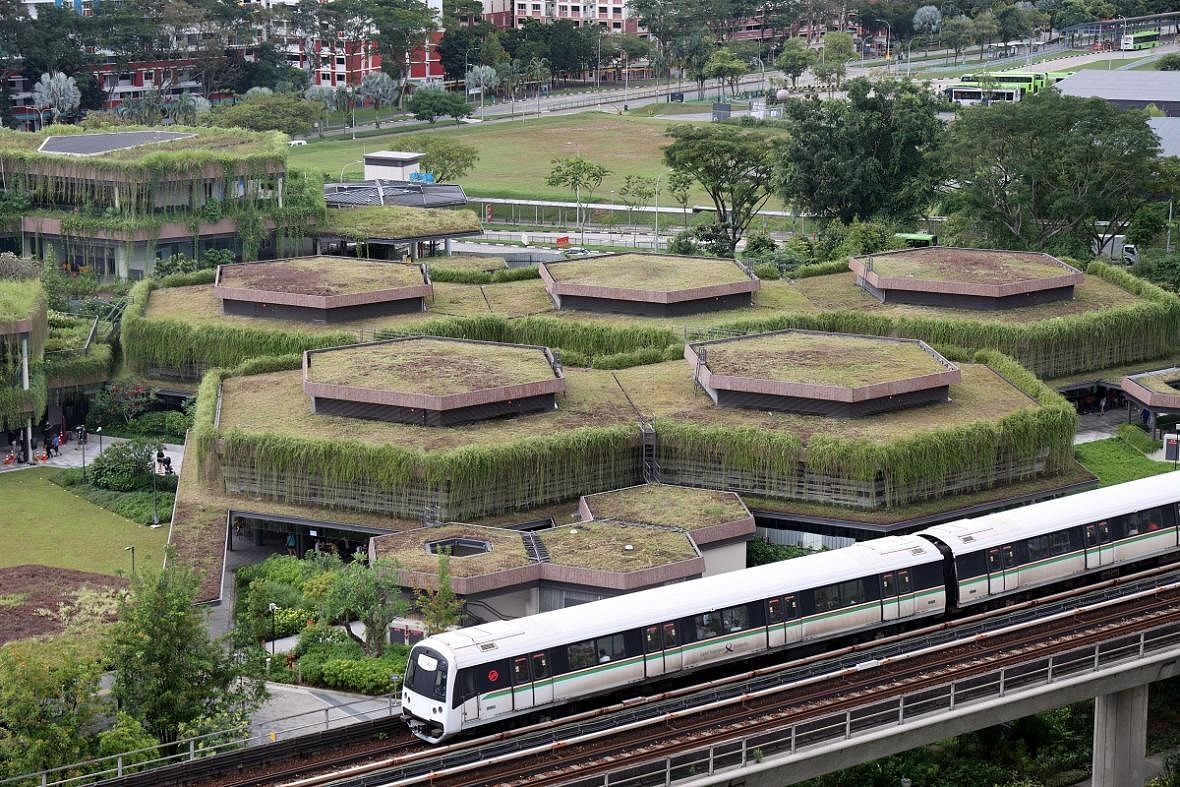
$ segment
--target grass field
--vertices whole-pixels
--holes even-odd
[[[573,193],[564,188],[545,185],[554,158],[581,156],[602,164],[612,171],[592,196],[596,200],[616,201],[627,175],[658,176],[667,171],[662,161],[662,148],[670,142],[664,135],[668,121],[591,112],[507,123],[432,128],[428,133],[447,135],[479,149],[479,161],[471,173],[460,180],[467,194],[489,197],[514,197],[574,201]],[[400,149],[398,134],[363,139],[316,142],[290,150],[288,166],[327,172],[335,180],[343,167],[354,164],[349,171],[356,172],[365,151]],[[711,204],[703,191],[693,192],[689,204]],[[774,199],[766,207],[777,210],[782,207]],[[672,204],[666,190],[660,204]]]
[[[586,501],[595,519],[613,519],[643,524],[668,526],[691,530],[746,518],[750,514],[736,494],[721,491],[654,484],[646,484],[627,489],[590,496]]]
[[[1075,446],[1075,453],[1079,461],[1084,466],[1098,478],[1103,486],[1115,484],[1172,471],[1174,467],[1172,463],[1158,462],[1147,459],[1144,455],[1119,438],[1111,438]]]
[[[130,557],[124,547],[135,545],[137,567],[160,567],[169,529],[140,526],[91,504],[48,480],[61,470],[48,468],[4,472],[0,477],[0,500],[5,501],[5,514],[0,520],[0,537],[6,547],[0,554],[0,567],[34,564],[113,575],[130,572]]]

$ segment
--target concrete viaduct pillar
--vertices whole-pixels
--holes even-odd
[[[1093,766],[1092,787],[1142,787],[1146,777],[1146,738],[1148,703],[1148,684],[1096,697],[1093,748]]]

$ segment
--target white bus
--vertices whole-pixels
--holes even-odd
[[[1000,87],[982,88],[978,85],[953,85],[945,89],[944,94],[948,99],[957,105],[964,106],[1002,102],[1016,102],[1021,100],[1024,90],[1018,87]]]

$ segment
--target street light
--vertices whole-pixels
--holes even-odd
[[[268,605],[268,610],[271,620],[271,656],[275,656],[275,643],[276,635],[275,614],[278,608],[277,604],[271,601]]]
[[[153,527],[159,527],[159,520],[157,502],[157,483],[156,478],[158,474],[160,463],[163,457],[162,447],[158,446],[155,461],[152,470],[152,499]]]
[[[757,61],[761,71],[762,79],[762,90],[765,95],[768,91],[768,86],[766,80],[766,68],[763,59],[759,56],[754,55],[751,59],[753,61]]]
[[[100,455],[102,452],[102,427],[100,426],[95,429],[99,439],[99,448],[98,448]]]
[[[86,437],[85,426],[81,425],[78,429],[78,434],[79,446],[82,452],[82,477],[83,483],[87,483],[86,458]]]
[[[655,192],[654,196],[655,204],[654,235],[655,235],[654,242],[655,250],[658,254],[660,247],[659,222],[659,197],[662,179],[665,173],[661,172],[657,177],[655,185]]]
[[[123,548],[126,551],[130,551],[131,557],[131,573],[134,578],[136,573],[135,564],[135,551],[136,547],[134,545],[130,545]]]
[[[354,164],[361,163],[363,167],[363,160],[355,160],[346,163],[341,169],[339,177],[338,182],[343,182],[343,175],[345,170],[350,166]]]

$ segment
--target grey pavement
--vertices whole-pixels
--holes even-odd
[[[1128,422],[1126,408],[1117,408],[1102,414],[1089,414],[1079,415],[1077,431],[1073,441],[1075,445],[1116,437],[1117,427]]]
[[[102,451],[116,443],[126,441],[122,438],[102,437],[95,433],[90,433],[85,450],[73,439],[61,447],[60,456],[55,456],[43,461],[38,461],[30,465],[16,463],[0,466],[0,472],[9,472],[39,466],[45,466],[61,468],[72,468],[81,467],[84,460],[88,465]],[[163,444],[165,455],[171,458],[173,471],[179,474],[183,458],[183,445]],[[42,456],[41,435],[34,430],[34,435],[37,448],[33,451],[36,456]]]

